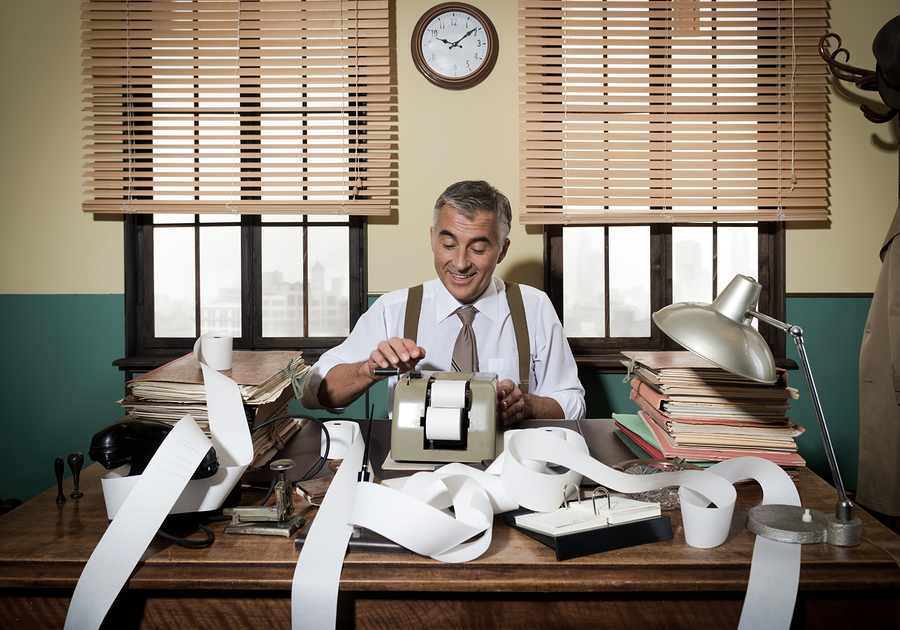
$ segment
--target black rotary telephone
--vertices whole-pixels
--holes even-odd
[[[161,421],[145,419],[134,419],[115,423],[98,432],[93,436],[89,452],[89,457],[111,471],[127,463],[132,464],[128,476],[141,475],[162,442],[174,426]],[[191,479],[204,479],[212,476],[217,472],[219,464],[215,447],[210,447]]]

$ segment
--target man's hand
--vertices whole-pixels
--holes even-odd
[[[564,413],[558,402],[553,398],[524,394],[512,380],[502,380],[498,385],[497,396],[497,415],[500,424],[507,425],[528,419],[559,419],[564,418]]]
[[[387,377],[375,376],[374,368],[397,368],[401,374],[413,369],[419,360],[425,357],[425,350],[417,346],[413,340],[395,338],[380,342],[377,349],[372,352],[368,360],[356,363],[335,365],[327,374],[321,383],[318,392],[319,404],[329,408],[338,408],[350,405],[375,383]]]
[[[512,424],[525,418],[525,403],[524,396],[521,391],[513,381],[508,379],[498,383],[497,398],[497,416],[501,424],[506,425]]]
[[[380,342],[377,347],[370,355],[367,365],[367,369],[371,377],[376,380],[380,380],[385,377],[376,377],[373,371],[377,368],[397,368],[400,374],[413,370],[418,363],[425,355],[425,350],[417,346],[415,341],[394,337],[389,340]]]

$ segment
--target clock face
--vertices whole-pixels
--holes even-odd
[[[498,47],[496,32],[485,15],[473,7],[452,3],[436,7],[422,17],[414,32],[411,44],[414,62],[422,74],[434,84],[451,89],[464,89],[478,84],[490,73],[496,60]]]

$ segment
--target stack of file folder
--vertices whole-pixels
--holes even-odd
[[[300,419],[284,418],[264,426],[259,430],[252,430],[272,418],[288,413],[288,404],[295,394],[293,386],[310,368],[302,361],[302,353],[298,351],[245,351],[237,350],[232,352],[232,368],[223,372],[238,384],[252,437],[255,456],[248,470],[256,470],[266,464],[274,455],[300,428]],[[190,414],[204,432],[209,436],[209,420],[202,370],[192,352],[171,362],[135,378],[127,383],[127,396],[118,402],[124,406],[127,415],[119,421],[134,419],[150,419],[174,424],[186,414]]]
[[[681,459],[702,466],[734,457],[751,455],[767,459],[783,467],[805,466],[805,460],[798,454],[795,440],[804,430],[789,420],[790,401],[798,398],[797,390],[787,386],[787,372],[779,369],[777,382],[772,385],[759,383],[731,373],[689,352],[627,352],[628,361],[623,361],[632,375],[630,397],[639,407],[637,415],[614,415],[620,436],[634,452],[635,446],[652,459]]]

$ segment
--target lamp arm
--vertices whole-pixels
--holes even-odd
[[[792,326],[757,311],[750,309],[747,314],[756,318],[770,325],[780,329],[786,332],[790,332]]]
[[[838,494],[838,500],[835,510],[835,516],[838,521],[848,522],[853,520],[853,504],[847,497],[840,473],[819,397],[815,384],[803,341],[803,330],[798,326],[789,325],[751,309],[747,311],[749,315],[789,333],[793,339],[799,355],[808,386],[824,444],[827,458]]]

